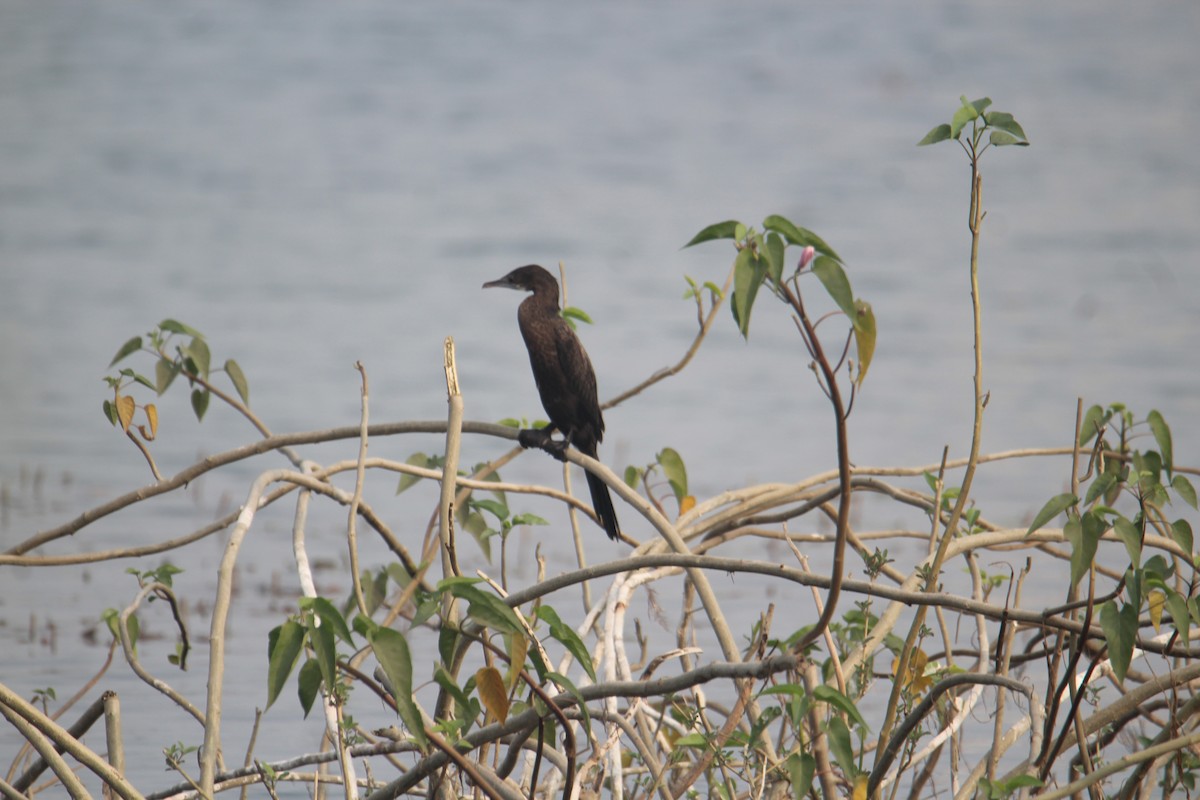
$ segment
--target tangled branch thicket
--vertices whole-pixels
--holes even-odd
[[[274,798],[294,784],[347,797],[661,797],[872,797],[1143,796],[1195,791],[1200,646],[1189,641],[1200,614],[1191,524],[1171,505],[1196,507],[1190,469],[1175,464],[1168,424],[1154,411],[1141,420],[1123,406],[1080,408],[1067,446],[986,454],[977,449],[983,407],[978,309],[979,135],[991,128],[1015,137],[1012,119],[966,101],[942,139],[970,130],[972,270],[976,344],[975,438],[968,458],[906,467],[851,465],[845,423],[870,361],[875,332],[871,307],[852,296],[837,255],[813,233],[771,216],[760,233],[734,222],[710,226],[693,240],[733,239],[737,257],[723,287],[692,284],[699,330],[681,359],[609,403],[629,402],[686,367],[728,301],[744,333],[757,288],[767,288],[792,315],[838,429],[837,467],[799,482],[753,485],[700,500],[689,493],[680,454],[665,448],[651,467],[617,473],[572,449],[567,460],[599,475],[641,519],[643,538],[620,560],[587,564],[578,517],[592,512],[572,495],[568,467],[562,488],[503,482],[498,474],[522,449],[459,472],[463,438],[516,440],[514,426],[464,421],[451,340],[445,358],[449,411],[446,420],[371,425],[364,369],[360,426],[276,436],[248,409],[245,377],[234,361],[224,365],[240,399],[214,387],[208,346],[199,332],[171,319],[122,348],[114,362],[142,352],[154,359],[156,380],[122,369],[106,411],[159,473],[150,449],[130,430],[138,407],[147,415],[141,438],[153,440],[158,412],[131,399],[134,383],[162,392],[183,375],[201,417],[212,394],[253,421],[263,437],[112,500],[0,554],[3,569],[34,569],[172,553],[219,532],[228,537],[209,614],[207,695],[189,699],[140,665],[135,647],[141,604],[154,597],[179,611],[170,565],[140,574],[130,605],[108,617],[116,648],[138,675],[195,722],[200,747],[165,746],[164,753],[179,782],[151,790],[126,781],[118,697],[105,691],[69,730],[33,703],[0,684],[0,713],[28,743],[0,780],[5,797],[29,797],[47,769],[72,796],[88,797],[90,783],[123,798],[192,798],[257,785]],[[294,610],[271,632],[267,674],[237,677],[266,684],[269,707],[294,682],[304,710],[318,709],[319,751],[267,764],[254,753],[258,716],[245,753],[229,753],[222,718],[233,579],[243,544],[265,507],[293,504],[292,561],[300,590]],[[211,473],[275,451],[290,463],[254,478],[239,509],[189,533],[139,547],[51,556],[37,551]],[[992,464],[1049,457],[1069,466],[1067,494],[1029,499],[1041,511],[1030,525],[987,519],[971,494],[971,476]],[[516,509],[525,494],[550,497],[569,508],[579,568],[518,583],[509,570],[511,530],[545,521]],[[349,600],[319,596],[307,550],[309,510],[314,500],[346,508]],[[442,488],[434,509],[411,502],[400,534],[377,512],[365,478],[370,471],[437,481]],[[851,325],[844,347],[824,345],[806,309],[801,281],[814,273]],[[444,452],[400,461],[367,457],[367,442],[418,433],[445,435]],[[857,530],[850,506],[868,495],[877,507],[925,522],[909,529]],[[762,604],[735,617],[713,583],[730,577],[753,586]],[[498,574],[461,574],[460,555],[499,544]],[[678,598],[676,626],[642,626],[631,607],[661,609],[667,596]],[[395,725],[371,730],[354,721],[355,710],[383,702],[396,711]],[[305,447],[333,441],[356,446],[344,460],[322,465],[304,456]],[[1060,605],[1045,609],[1025,601],[1029,581],[1065,587]],[[359,541],[368,535],[384,542],[393,562],[359,568]],[[105,720],[104,749],[83,745],[84,731]],[[193,642],[181,622],[176,663],[185,662]],[[954,564],[970,577],[965,591],[947,587]],[[799,267],[785,272],[784,252],[800,246]],[[988,574],[980,564],[1013,564],[1011,574]],[[831,565],[828,574],[810,570],[810,556]],[[334,483],[341,474],[354,475],[351,489]]]

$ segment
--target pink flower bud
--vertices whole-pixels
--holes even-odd
[[[813,246],[809,245],[804,248],[802,252],[798,266],[798,271],[802,271],[813,261],[815,254],[815,250]]]

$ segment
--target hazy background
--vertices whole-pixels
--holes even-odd
[[[468,419],[542,415],[515,325],[516,294],[479,291],[480,284],[524,263],[567,264],[571,300],[596,320],[582,332],[607,398],[678,359],[696,330],[682,275],[722,282],[733,256],[726,244],[679,250],[705,224],[781,213],[818,232],[846,259],[856,293],[873,303],[880,333],[875,361],[850,423],[857,464],[921,464],[967,453],[971,410],[966,156],[954,145],[913,146],[966,96],[988,95],[1023,124],[1033,146],[987,153],[983,268],[987,410],[984,450],[1069,444],[1077,399],[1160,409],[1172,425],[1180,460],[1197,461],[1200,162],[1199,7],[1177,2],[814,4],[319,3],[107,4],[46,0],[0,7],[0,549],[151,479],[139,453],[101,417],[106,365],[124,340],[171,316],[207,332],[216,363],[234,356],[249,376],[253,409],[279,433],[357,423],[359,359],[369,370],[373,422],[444,417],[442,338],[455,336]],[[834,465],[831,417],[787,316],[764,295],[745,344],[726,312],[688,371],[610,413],[602,458],[615,467],[648,463],[664,445],[680,450],[698,497],[755,481],[795,480]],[[102,650],[83,639],[105,607],[124,606],[137,590],[123,563],[50,572],[0,567],[0,681],[25,694],[51,685],[65,698],[101,664]],[[280,508],[253,531],[243,559],[242,600],[232,634],[227,751],[244,748],[240,724],[264,698],[265,632],[285,618],[296,588],[287,542],[290,511]],[[241,502],[250,478],[278,457],[198,480],[184,496],[97,525],[47,552],[83,550],[180,536]],[[196,726],[164,721],[170,708],[118,663],[100,685],[122,691],[134,778],[145,788],[170,782],[155,755],[163,744],[200,741]],[[164,474],[255,437],[249,425],[216,403],[198,427],[180,385],[161,401],[160,440],[151,446]],[[1070,466],[1061,460],[984,470],[975,492],[988,517],[1018,525],[1067,481]],[[201,703],[207,653],[202,641],[188,674],[169,671],[173,637],[164,611],[147,612],[144,660]],[[275,759],[315,747],[316,721],[302,728],[290,688],[269,717],[260,755]],[[181,591],[203,613],[222,544],[215,538],[175,555]],[[556,566],[569,564],[560,509],[529,502],[553,524],[522,535],[522,554],[540,540]],[[427,489],[388,520],[416,548],[434,497]],[[437,437],[372,442],[372,455],[401,458],[440,447]],[[505,476],[554,483],[558,468],[545,457],[523,458]],[[312,534],[338,566],[340,509]],[[497,440],[467,439],[468,464],[505,451]],[[590,528],[594,561],[624,552]],[[919,524],[890,509],[864,525]],[[311,451],[318,459],[353,457],[354,444]],[[372,476],[368,490],[386,502],[393,479]],[[621,516],[633,536],[649,535],[628,510]],[[17,742],[8,727],[0,729],[0,757]]]

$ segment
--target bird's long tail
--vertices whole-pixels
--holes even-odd
[[[601,523],[610,539],[616,540],[620,538],[620,530],[609,488],[600,478],[590,472],[585,472],[591,495],[594,509]]]

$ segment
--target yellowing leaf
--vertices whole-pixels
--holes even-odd
[[[928,657],[921,649],[915,649],[910,656],[907,673],[902,679],[902,687],[910,690],[915,696],[919,696],[932,685],[932,678],[925,674],[928,661]],[[899,665],[899,656],[892,661],[892,671],[894,677],[901,677],[896,674]]]
[[[692,495],[687,495],[680,500],[680,516],[684,515],[692,509],[696,504],[696,498]]]
[[[130,426],[136,409],[136,405],[134,399],[130,396],[121,396],[116,399],[116,407],[119,421],[124,432],[128,432]]]
[[[139,426],[139,430],[143,438],[147,441],[153,441],[156,437],[158,420],[156,407],[153,403],[145,405],[145,411],[149,426],[149,430],[144,426]]]
[[[501,675],[494,667],[484,667],[476,672],[475,676],[478,693],[487,711],[501,723],[506,721],[509,708],[508,698]]]
[[[855,777],[853,793],[853,800],[867,800],[867,792],[869,780],[869,775],[866,773],[861,773]]]
[[[1150,618],[1156,632],[1160,633],[1160,624],[1163,610],[1166,600],[1165,593],[1160,590],[1156,589],[1150,592],[1148,596],[1148,602]]]

